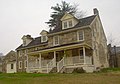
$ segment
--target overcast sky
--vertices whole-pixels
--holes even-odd
[[[47,24],[44,23],[49,20],[50,16],[51,11],[52,13],[51,6],[56,6],[56,3],[61,3],[61,0],[0,0],[0,54],[1,52],[5,54],[6,54],[11,50],[15,50],[22,42],[21,37],[24,35],[29,34],[33,36],[31,37],[38,37],[40,32],[44,29],[47,30],[49,29]],[[104,28],[106,34],[108,37],[111,33],[113,36],[113,37],[120,41],[120,25],[119,27],[120,21],[120,0],[64,0],[66,1],[72,4],[72,3],[76,3],[79,4],[80,11],[81,10],[87,11],[87,15],[92,15],[93,13],[93,8],[98,8],[100,15]]]

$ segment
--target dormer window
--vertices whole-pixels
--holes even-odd
[[[64,22],[64,28],[67,28],[67,22]]]
[[[44,30],[42,30],[41,34],[40,32],[41,38],[41,42],[47,42],[48,39],[47,34],[48,32]]]
[[[72,24],[72,20],[67,23],[69,23],[69,27],[70,27],[74,26]]]
[[[46,42],[47,40],[47,36],[41,36],[41,42]]]
[[[71,28],[73,25],[72,20],[66,20],[68,21],[64,21],[63,24],[64,29],[69,28]]]

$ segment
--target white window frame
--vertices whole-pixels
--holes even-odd
[[[41,37],[41,42],[46,42],[48,38],[46,37],[48,36],[44,35],[42,36]],[[43,37],[45,37],[45,40],[43,40]]]
[[[53,38],[53,45],[55,46],[59,45],[59,35],[55,36]],[[58,37],[58,44],[55,44],[55,37]]]
[[[67,29],[73,27],[73,20],[71,19],[69,20],[63,21],[62,23],[63,27],[62,25],[63,28],[61,29]],[[70,26],[69,27],[69,22],[72,21],[72,25]],[[64,24],[67,23],[67,27],[64,27]]]
[[[24,67],[27,68],[27,60],[25,60],[24,63]]]
[[[77,31],[77,40],[79,41],[84,41],[84,31],[82,29],[81,31]],[[81,40],[79,38],[79,33],[82,32],[83,34],[83,39]]]
[[[19,69],[22,69],[22,61],[19,61]],[[21,68],[20,66],[21,63]]]

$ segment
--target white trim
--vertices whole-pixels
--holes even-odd
[[[19,61],[19,69],[22,69],[22,61]],[[20,64],[21,62],[21,66],[20,68]]]
[[[78,30],[77,33],[77,41],[84,41],[84,30],[80,30]],[[81,32],[82,31],[83,37],[83,39],[81,40],[79,40],[79,32]]]

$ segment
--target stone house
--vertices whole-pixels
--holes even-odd
[[[16,68],[17,70],[16,66],[17,60],[16,59],[17,55],[16,52],[11,50],[8,54],[5,55],[2,63],[2,68],[3,66],[2,72],[5,73],[16,73],[17,72]]]
[[[108,58],[109,62],[109,66],[113,68],[116,67],[120,67],[120,47],[119,46],[115,47],[117,46],[112,47],[110,43],[108,46],[108,51],[109,57]]]
[[[61,72],[72,73],[77,67],[82,68],[87,72],[92,72],[98,69],[108,67],[107,52],[107,42],[105,34],[103,28],[100,18],[98,10],[95,7],[94,11],[94,15],[89,16],[84,18],[78,19],[74,16],[70,14],[66,13],[61,19],[61,25],[58,26],[53,29],[51,29],[48,31],[42,30],[39,37],[33,38],[29,35],[25,35],[22,37],[23,43],[16,49],[17,53],[17,71],[20,72],[26,72],[30,73],[35,72],[43,73],[58,72],[63,73]]]

